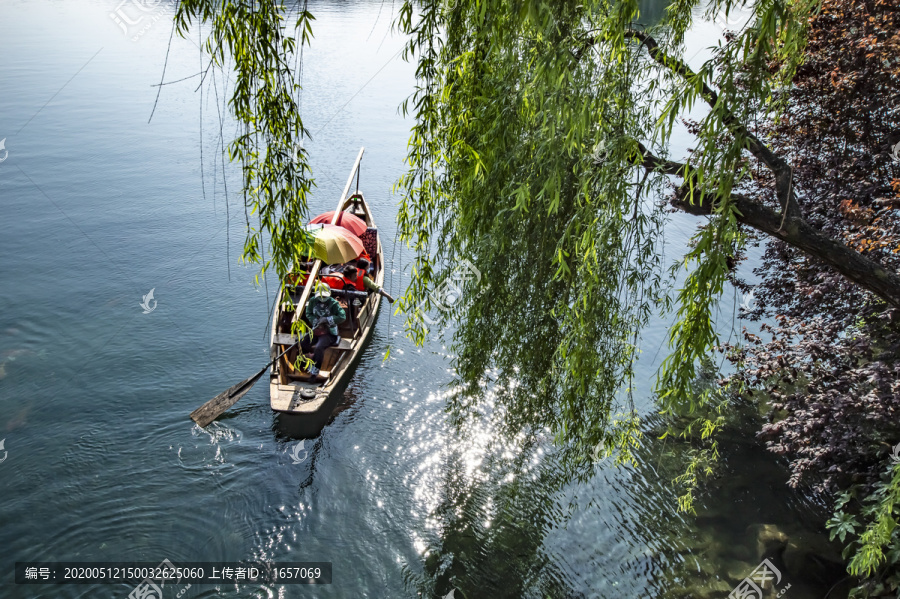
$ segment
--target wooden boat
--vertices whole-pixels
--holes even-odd
[[[299,415],[322,416],[334,407],[329,400],[345,388],[365,344],[371,335],[382,297],[379,293],[367,293],[355,291],[332,290],[332,296],[339,301],[348,316],[338,327],[341,342],[325,351],[320,374],[324,380],[318,380],[293,367],[300,347],[294,347],[272,365],[270,373],[270,404],[274,411]],[[358,188],[358,170],[363,151],[361,150],[336,212],[347,211],[366,222],[367,232],[361,237],[375,269],[374,274],[368,274],[380,288],[384,285],[384,261],[382,244],[370,208]],[[270,351],[273,359],[298,340],[291,335],[291,326],[298,314],[303,315],[313,285],[307,284],[302,286],[284,286],[278,297],[273,316],[270,340]],[[312,280],[318,278],[320,265],[319,261],[309,272]],[[355,172],[357,176],[357,191],[347,196]],[[288,292],[291,296],[291,301],[285,296]]]

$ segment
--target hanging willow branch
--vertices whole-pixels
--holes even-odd
[[[228,157],[242,164],[244,202],[248,213],[257,215],[256,224],[247,218],[247,232],[242,255],[244,261],[260,264],[262,273],[273,267],[282,282],[293,264],[310,254],[310,240],[303,226],[308,216],[307,198],[314,184],[302,140],[309,135],[303,124],[297,102],[300,87],[291,63],[299,49],[295,38],[285,33],[285,6],[272,0],[250,2],[202,0],[180,0],[175,17],[177,32],[184,38],[194,23],[208,23],[212,29],[204,45],[214,67],[231,69],[235,77],[228,104],[241,132],[228,146]],[[300,32],[300,45],[311,41],[313,16],[303,2],[293,27]],[[269,249],[268,257],[263,250],[267,240]]]

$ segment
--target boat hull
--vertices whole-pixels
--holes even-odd
[[[370,293],[358,310],[358,326],[354,327],[352,333],[345,328],[341,331],[342,339],[338,347],[326,351],[325,363],[331,362],[328,379],[322,383],[298,379],[291,363],[286,357],[273,364],[270,373],[270,405],[274,411],[320,421],[323,427],[350,380],[364,349],[372,335],[382,298],[379,293]],[[290,334],[290,320],[293,316],[293,312],[288,313],[284,288],[279,293],[273,317],[270,347],[274,357],[288,346],[283,343]],[[361,194],[354,194],[344,202],[341,210],[349,209],[362,212],[369,227],[377,230],[367,204]],[[373,279],[381,287],[384,282],[384,264],[381,238],[377,236],[376,256],[372,256],[377,267]]]

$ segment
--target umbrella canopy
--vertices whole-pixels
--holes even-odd
[[[352,233],[356,236],[360,236],[367,230],[367,226],[363,220],[356,216],[347,212],[341,212],[338,217],[336,225],[344,228]],[[311,224],[330,224],[335,212],[330,211],[319,215],[311,220]]]
[[[328,264],[335,264],[344,263],[356,259],[365,250],[359,238],[349,231],[341,227],[325,224],[311,224],[306,227],[315,238],[313,251],[315,256]]]

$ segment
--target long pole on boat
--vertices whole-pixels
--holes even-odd
[[[296,305],[294,320],[298,320],[302,319],[304,309],[313,289],[315,279],[322,265],[322,260],[316,259],[309,273],[306,285],[299,301]],[[336,207],[330,225],[336,225],[340,216],[341,208],[353,182],[354,175],[358,172],[365,148],[361,147],[340,198]]]
[[[280,354],[254,375],[222,392],[191,413],[190,416],[201,428],[206,426],[217,418],[247,393],[269,367],[275,363],[291,349],[300,343],[297,341],[284,349]],[[295,319],[302,318],[304,308],[314,287],[316,276],[322,265],[322,260],[317,259],[314,263],[309,275],[302,295],[295,312]],[[364,146],[360,150],[332,218],[331,224],[335,225],[340,216],[341,208],[353,182],[354,173],[357,175],[357,193],[358,191],[358,171],[364,152]]]

